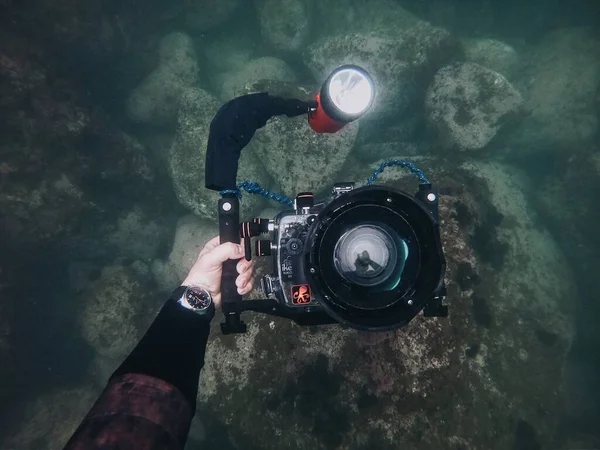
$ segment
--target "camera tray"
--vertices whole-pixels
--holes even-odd
[[[241,313],[245,311],[253,311],[268,315],[285,318],[293,321],[302,326],[333,324],[339,322],[326,311],[318,308],[313,311],[308,308],[301,314],[295,313],[291,311],[275,299],[243,300],[242,296],[238,294],[235,282],[237,277],[236,260],[230,260],[223,263],[222,283],[222,309],[225,320],[220,325],[223,334],[245,333],[248,329],[245,323],[241,318]],[[223,194],[218,204],[219,210],[219,231],[221,243],[232,242],[237,244],[241,243],[241,237],[245,237],[245,251],[247,260],[251,260],[251,250],[250,237],[268,232],[268,220],[257,219],[253,222],[246,222],[240,225],[239,208],[239,199],[234,193]],[[422,311],[425,317],[448,317],[448,307],[442,303],[446,294],[446,290],[443,278]],[[438,194],[429,183],[422,183],[414,197],[428,210],[432,217],[437,223],[438,217]],[[333,199],[352,190],[354,183],[337,183],[333,190],[332,195]]]

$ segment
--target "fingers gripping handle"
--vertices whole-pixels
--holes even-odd
[[[221,284],[222,302],[222,309],[225,316],[225,323],[221,323],[223,333],[245,332],[245,325],[240,319],[241,305],[242,297],[237,291],[237,287],[235,283],[237,276],[237,271],[236,267],[238,260],[228,260],[223,265]],[[232,242],[236,244],[240,244],[239,219],[239,201],[237,197],[233,196],[224,196],[219,202],[219,229],[220,243]]]

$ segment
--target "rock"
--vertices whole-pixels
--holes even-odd
[[[206,431],[201,418],[197,415],[195,415],[192,420],[190,425],[190,429],[184,450],[193,450],[199,446],[205,441],[206,437]]]
[[[137,207],[130,211],[122,214],[117,223],[117,228],[108,238],[108,243],[116,248],[116,253],[121,256],[132,259],[139,259],[148,260],[155,256],[162,243],[164,236],[164,229],[145,212],[141,208]]]
[[[374,105],[365,117],[379,120],[384,116],[396,116],[404,112],[422,93],[437,70],[462,55],[459,43],[447,31],[426,25],[420,25],[403,32],[392,38],[362,34],[342,35],[326,38],[308,47],[304,54],[304,61],[318,82],[322,83],[333,70],[342,64],[355,64],[367,70],[373,78],[376,88],[376,96]]]
[[[96,400],[99,393],[87,387],[79,387],[54,391],[41,396],[24,404],[19,410],[13,412],[16,417],[22,415],[21,424],[14,424],[7,438],[0,443],[4,449],[10,450],[14,449],[31,450],[51,450],[59,448],[63,448]]]
[[[168,164],[169,154],[174,138],[174,132],[171,130],[166,130],[161,129],[157,130],[145,130],[144,133],[140,133],[139,138],[141,142],[152,154],[155,160],[157,161],[162,165]]]
[[[239,4],[239,0],[191,0],[187,2],[186,23],[192,29],[199,32],[208,31],[217,28],[223,24],[233,15]]]
[[[139,86],[134,89],[127,102],[127,113],[130,119],[135,121],[157,125],[172,125],[176,123],[180,100],[183,90],[196,84],[198,80],[198,68],[197,59],[192,41],[187,35],[178,32],[167,35],[161,40],[159,50],[159,63],[155,70],[144,79]]]
[[[107,382],[118,367],[122,364],[123,360],[121,359],[116,359],[98,354],[96,354],[87,367],[87,375],[92,381],[94,386],[102,389],[106,386]]]
[[[510,79],[516,66],[519,61],[519,56],[513,47],[507,44],[498,40],[481,38],[474,38],[472,39],[463,39],[462,42],[466,59],[469,62],[476,63],[501,74]]]
[[[90,231],[88,224],[107,220],[107,213],[117,215],[133,203],[142,203],[150,197],[160,199],[165,195],[154,189],[155,168],[145,154],[145,149],[135,139],[119,130],[111,119],[101,109],[89,103],[89,93],[76,90],[81,85],[66,74],[53,69],[56,55],[46,53],[32,42],[19,35],[11,35],[0,50],[0,115],[7,118],[3,123],[3,142],[0,146],[1,159],[0,164],[0,224],[3,234],[1,255],[11,255],[11,264],[18,265],[16,257],[39,261],[35,250],[24,252],[19,246],[40,244],[60,247],[62,252],[70,241]]]
[[[547,326],[554,320],[553,314],[559,313],[556,319],[560,322],[562,314],[572,314],[575,302],[570,270],[564,262],[564,255],[548,230],[538,224],[535,213],[529,203],[527,193],[534,191],[535,187],[525,175],[517,169],[506,165],[469,162],[462,167],[486,182],[489,193],[489,200],[499,215],[500,224],[497,239],[506,249],[499,275],[499,287],[502,294],[501,303],[515,309],[527,307],[536,318],[547,321]],[[499,255],[491,253],[489,257],[495,260]],[[566,326],[557,322],[558,327]],[[556,327],[546,326],[547,330]]]
[[[517,116],[522,106],[523,100],[520,93],[513,87],[507,79],[498,73],[473,63],[463,63],[445,67],[438,72],[427,92],[426,103],[426,114],[429,124],[437,133],[439,142],[446,147],[455,147],[459,150],[478,150],[484,148],[495,136],[504,124]]]
[[[284,98],[292,98],[307,101],[314,100],[315,96],[319,91],[320,87],[317,85],[300,84],[277,80],[273,80],[263,79],[264,80],[248,82],[244,85],[243,89],[240,90],[239,95],[244,95],[253,93],[266,92],[272,95]]]
[[[365,143],[356,146],[354,153],[362,162],[371,163],[378,160],[385,159],[392,159],[399,155],[403,155],[411,158],[417,155],[422,154],[421,149],[417,144],[410,142],[378,142],[376,143]]]
[[[567,160],[561,161],[554,165],[553,170],[545,173],[534,194],[535,206],[543,221],[552,224],[553,231],[569,258],[568,263],[576,267],[580,280],[592,280],[595,276],[595,271],[600,261],[600,256],[596,250],[600,245],[600,236],[596,231],[596,226],[600,218],[600,212],[597,207],[597,199],[600,194],[600,154],[597,149],[579,149],[570,154]],[[579,290],[582,306],[589,314],[579,318],[578,325],[579,345],[586,339],[595,341],[597,333],[597,324],[590,308],[598,308],[597,303],[592,300],[595,287],[592,283],[581,283]]]
[[[600,86],[600,42],[591,30],[578,28],[559,30],[549,34],[523,57],[525,68],[519,73],[527,108],[530,113],[506,144],[511,156],[516,157],[543,154],[550,152],[571,152],[573,148],[580,148],[589,144],[595,136],[598,129],[597,104],[597,91]]]
[[[262,80],[270,80],[292,82],[296,81],[296,76],[292,69],[282,60],[272,57],[262,57],[251,61],[238,70],[234,70],[214,77],[213,82],[219,92],[222,101],[228,101],[239,95],[245,86],[249,83],[256,82]]]
[[[173,265],[172,265],[167,261],[157,260],[152,261],[151,270],[153,278],[160,292],[164,292],[166,293],[171,292],[184,280],[178,276]]]
[[[162,290],[169,291],[173,289],[184,280],[193,265],[197,259],[200,251],[208,241],[219,234],[218,227],[214,224],[206,221],[202,221],[192,214],[181,218],[178,222],[176,232],[172,249],[167,261],[154,260],[152,270],[155,280]]]
[[[210,124],[220,105],[216,98],[205,91],[195,88],[190,88],[183,93],[177,131],[170,158],[170,171],[176,195],[181,204],[200,217],[217,220],[217,206],[220,195],[216,192],[206,189],[204,177],[206,153]],[[270,186],[271,182],[249,146],[242,151],[239,165],[237,181],[248,180],[260,183],[264,186]],[[262,199],[255,195],[245,195],[241,203],[241,217],[254,217],[253,211],[259,212]]]
[[[81,318],[83,337],[98,354],[113,359],[120,359],[125,357],[139,341],[160,305],[155,305],[151,294],[141,278],[130,269],[122,266],[108,266],[103,269],[99,278],[91,284],[82,296],[84,307]]]
[[[204,46],[204,54],[211,67],[218,72],[226,72],[240,69],[253,59],[256,48],[250,36],[246,34],[238,34],[232,35],[228,34],[223,36],[219,36],[206,42]]]
[[[406,143],[416,141],[421,141],[421,145],[425,143],[421,133],[425,126],[425,119],[423,115],[423,105],[415,105],[403,114],[395,117],[392,116],[386,120],[361,120],[360,132],[357,141],[357,146],[365,144],[377,144],[393,142],[399,142]],[[373,155],[375,159],[379,159],[378,155]]]
[[[446,278],[450,316],[444,319],[416,317],[406,329],[387,333],[363,333],[337,326],[299,327],[284,319],[247,314],[248,333],[234,337],[213,334],[201,380],[199,412],[205,417],[222,417],[233,441],[244,439],[245,445],[263,448],[440,448],[499,449],[514,448],[515,436],[525,429],[540,448],[554,448],[555,429],[563,413],[561,396],[564,368],[573,336],[573,289],[571,275],[555,242],[536,220],[526,201],[527,181],[510,167],[482,163],[461,168],[442,166],[440,160],[420,158],[418,163],[446,194],[440,198],[441,236],[448,265]],[[417,188],[413,177],[389,168],[381,175],[380,182],[412,192]],[[354,179],[364,179],[373,167],[354,167]],[[205,424],[209,442],[213,423],[209,418]],[[423,434],[425,424],[437,424]],[[337,424],[321,428],[318,422]]]
[[[356,33],[374,33],[387,36],[395,36],[405,30],[424,22],[408,11],[401,7],[399,3],[393,0],[322,0],[314,3],[315,15],[319,20],[320,27],[313,27],[313,32],[324,37],[340,34],[347,34],[349,29]]]
[[[265,127],[257,131],[249,145],[255,153],[271,176],[278,183],[281,193],[293,199],[297,193],[303,191],[317,192],[334,181],[340,167],[351,151],[357,136],[359,126],[358,122],[351,123],[335,134],[317,134],[307,124],[305,115],[292,118],[284,116],[277,116],[269,120]],[[310,86],[279,82],[261,82],[247,85],[241,93],[245,94],[255,92],[266,92],[286,98],[297,98],[303,100],[311,98],[314,91]]]
[[[281,51],[295,51],[300,49],[307,39],[310,31],[309,12],[310,4],[303,0],[261,0],[255,3],[262,35],[264,40],[273,46],[274,49]]]
[[[318,192],[335,180],[341,165],[352,150],[358,131],[358,122],[351,123],[335,134],[317,134],[307,125],[305,117],[288,118],[284,117],[275,117],[265,127],[257,132],[251,145],[269,173],[280,184],[283,194],[293,199],[296,194],[303,191]]]

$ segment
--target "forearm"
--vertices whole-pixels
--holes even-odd
[[[146,375],[129,373],[124,375],[111,378],[110,382],[66,445],[64,450],[117,450],[125,448],[134,448],[138,450],[183,450],[188,435],[193,412],[190,404],[180,391],[165,381]]]
[[[151,376],[165,381],[179,389],[190,403],[194,412],[198,388],[198,382],[200,371],[204,364],[204,359],[207,341],[210,330],[210,323],[206,318],[198,316],[197,314],[178,305],[175,300],[170,299],[166,303],[140,342],[112,376],[114,377],[127,373],[136,373]]]
[[[210,321],[178,305],[175,300],[170,299],[166,303],[140,342],[112,376],[100,397],[76,431],[65,448],[69,450],[133,448],[147,450],[159,448],[173,450],[183,448],[195,410],[199,375],[204,362],[205,349],[210,329]]]

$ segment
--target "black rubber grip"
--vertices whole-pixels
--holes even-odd
[[[240,243],[239,206],[239,201],[237,197],[232,196],[230,197],[224,197],[219,200],[219,229],[220,243],[232,242],[238,244]],[[235,281],[237,277],[237,271],[236,267],[238,260],[228,260],[223,265],[221,285],[223,313],[235,312],[239,311],[239,302],[241,302],[241,297],[238,293]]]

